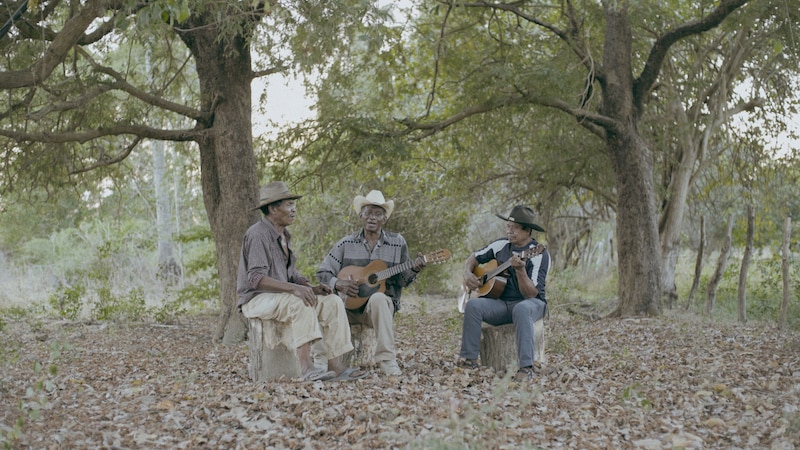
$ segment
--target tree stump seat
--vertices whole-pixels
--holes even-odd
[[[263,320],[259,318],[250,318],[249,323],[249,340],[250,358],[248,369],[251,380],[256,382],[276,380],[282,378],[288,379],[300,377],[301,373],[300,364],[296,354],[291,333],[291,329],[287,324],[271,320]],[[351,337],[354,349],[342,356],[343,364],[350,366],[365,366],[370,364],[376,348],[376,335],[373,329],[364,325],[357,324],[350,325]],[[324,358],[314,355],[314,361],[316,365],[324,367],[328,363]],[[317,346],[313,345],[312,351],[317,350]]]
[[[263,320],[259,318],[250,318],[249,323],[249,339],[250,359],[248,370],[252,381],[269,381],[278,379],[282,377],[289,378],[295,378],[300,376],[301,372],[300,366],[293,343],[290,325],[272,320]]]
[[[480,360],[481,365],[491,367],[499,372],[509,370],[517,371],[518,366],[518,357],[514,324],[510,323],[498,326],[494,326],[484,322],[481,327]],[[545,345],[544,320],[540,319],[534,323],[534,361],[540,364],[546,364]]]
[[[372,365],[377,343],[376,333],[374,329],[362,324],[350,324],[351,339],[354,349],[346,353],[342,357],[342,362],[345,366],[356,367],[366,367]]]

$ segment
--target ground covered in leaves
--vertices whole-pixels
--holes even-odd
[[[247,378],[248,346],[222,346],[211,341],[215,315],[188,317],[173,325],[101,323],[71,323],[31,319],[8,322],[0,333],[0,444],[13,448],[289,448],[293,449],[370,448],[580,448],[584,449],[635,448],[653,449],[690,448],[792,449],[800,447],[800,334],[761,324],[721,324],[668,312],[659,319],[593,320],[554,306],[546,324],[548,360],[531,384],[518,384],[488,368],[469,373],[455,367],[460,337],[460,318],[453,299],[411,299],[396,319],[399,360],[405,376],[387,379],[374,370],[367,378],[353,382],[252,382]]]

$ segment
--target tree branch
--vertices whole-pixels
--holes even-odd
[[[90,171],[99,168],[115,164],[122,161],[127,158],[136,146],[141,142],[142,138],[136,137],[132,143],[130,144],[121,152],[112,157],[108,158],[103,157],[93,164],[76,169],[77,168],[69,168],[69,175],[74,175]]]
[[[649,94],[659,74],[664,61],[671,46],[682,39],[694,35],[699,34],[714,28],[724,21],[727,17],[739,8],[746,4],[749,0],[721,0],[718,6],[706,16],[698,20],[690,22],[669,31],[657,39],[652,48],[642,72],[634,82],[633,92],[634,96],[633,101],[637,108],[641,110],[645,99]]]
[[[43,57],[26,69],[8,72],[0,72],[0,89],[10,89],[34,86],[45,80],[64,59],[69,52],[80,40],[84,35],[85,30],[98,18],[105,13],[105,0],[88,0],[85,6],[81,8],[79,13],[68,20],[62,29],[53,39],[51,44],[45,52]]]
[[[554,25],[537,18],[521,10],[516,3],[493,3],[485,1],[464,3],[453,3],[454,6],[474,8],[490,8],[509,12],[526,21],[539,26],[551,32],[563,41],[578,58],[585,67],[592,73],[594,78],[599,80],[602,79],[602,73],[594,63],[591,56],[586,50],[588,47],[581,37],[579,30],[579,22],[573,6],[571,0],[567,0],[567,17],[570,24],[570,28],[566,30],[562,30]]]
[[[112,127],[78,132],[21,132],[0,128],[0,136],[23,142],[30,141],[55,144],[73,142],[84,143],[94,139],[111,136],[132,135],[142,138],[179,142],[195,141],[201,138],[205,131],[204,129],[164,130],[138,125],[117,125]]]
[[[439,121],[421,122],[409,119],[401,119],[397,121],[407,128],[399,133],[390,133],[393,137],[407,135],[417,131],[423,131],[411,140],[417,141],[435,134],[456,123],[469,117],[489,112],[498,109],[510,106],[524,104],[533,104],[558,109],[575,117],[583,127],[604,140],[608,131],[619,129],[619,124],[611,118],[586,110],[574,107],[561,99],[550,97],[539,97],[521,93],[520,95],[514,95],[490,100],[483,104],[464,108],[459,112]]]
[[[253,71],[253,78],[257,78],[274,74],[282,72],[289,68],[289,66],[282,64],[266,69],[258,71]]]
[[[92,59],[91,55],[81,48],[76,49],[93,67],[98,72],[111,76],[116,81],[111,85],[146,103],[190,118],[208,126],[212,120],[214,110],[205,112],[177,103],[166,100],[162,98],[143,91],[128,83],[121,74],[111,68],[103,66]]]

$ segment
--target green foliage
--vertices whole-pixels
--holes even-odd
[[[622,392],[621,399],[624,404],[635,406],[647,411],[651,411],[653,408],[653,404],[642,391],[643,390],[642,386],[637,383],[625,387]]]
[[[48,397],[57,388],[55,380],[58,370],[57,363],[62,353],[67,347],[59,342],[52,345],[48,361],[44,364],[40,361],[34,361],[32,378],[33,383],[27,387],[24,397],[19,402],[19,415],[12,428],[0,428],[0,443],[5,448],[15,448],[14,444],[22,437],[24,428],[27,423],[40,419],[43,410],[49,409],[53,406]]]
[[[50,306],[62,319],[75,320],[78,316],[83,305],[83,298],[86,293],[85,285],[79,284],[74,286],[62,286],[50,296],[48,301]]]
[[[146,306],[142,288],[134,288],[126,294],[120,295],[114,294],[109,286],[105,285],[98,288],[96,292],[98,298],[92,309],[92,315],[94,319],[103,321],[108,320],[114,320],[137,321],[142,319],[146,312]]]
[[[31,311],[23,306],[10,306],[2,309],[2,315],[9,318],[13,320],[21,320],[27,318],[31,316]]]
[[[174,304],[168,307],[164,314],[170,311],[197,310],[210,301],[219,297],[219,279],[216,264],[217,260],[211,232],[209,226],[196,226],[187,230],[178,237],[179,241],[185,244],[191,244],[192,252],[185,254],[185,270],[189,280],[178,292]]]
[[[767,253],[763,255],[754,255],[747,278],[746,292],[747,312],[747,319],[775,324],[779,315],[783,293],[782,262],[780,253]],[[740,261],[734,252],[719,286],[715,300],[714,316],[723,320],[737,320],[738,290]],[[791,259],[790,263],[789,278],[790,292],[787,316],[788,326],[793,329],[800,329],[800,272],[796,266],[796,259]],[[699,314],[704,312],[709,279],[714,267],[707,267],[701,278],[695,301],[690,307]],[[686,280],[683,291],[688,291],[692,280]]]

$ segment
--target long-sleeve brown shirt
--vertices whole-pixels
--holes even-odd
[[[245,234],[237,274],[237,288],[238,300],[237,305],[240,307],[257,295],[266,292],[258,289],[259,281],[266,276],[277,280],[304,285],[310,285],[309,280],[298,271],[295,265],[296,257],[292,251],[291,236],[287,229],[282,233],[288,249],[288,256],[283,250],[279,239],[281,235],[264,215],[261,220],[250,227]]]

